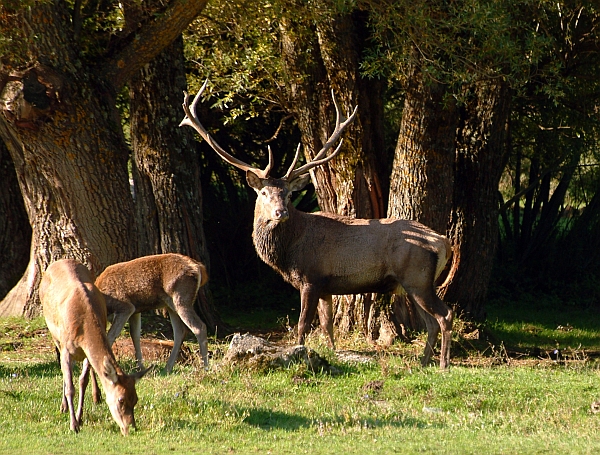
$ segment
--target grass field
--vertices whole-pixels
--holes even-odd
[[[600,325],[592,312],[550,311],[533,307],[516,314],[515,308],[492,307],[487,325],[477,328],[491,337],[473,337],[473,332],[455,335],[452,368],[443,374],[435,367],[421,368],[418,363],[421,346],[399,343],[388,349],[373,349],[356,336],[340,347],[364,352],[371,360],[365,363],[342,362],[314,336],[309,344],[341,370],[337,375],[310,372],[299,364],[287,370],[261,373],[237,370],[220,365],[219,358],[227,348],[226,342],[211,342],[212,368],[206,373],[192,362],[177,365],[172,375],[152,373],[138,384],[139,403],[136,408],[137,431],[127,437],[122,437],[105,404],[92,405],[89,392],[80,434],[70,433],[68,415],[59,413],[62,378],[43,319],[28,321],[16,319],[0,320],[0,411],[0,453],[39,454],[94,453],[167,454],[190,453],[217,454],[363,454],[424,453],[449,454],[600,453],[600,415],[591,411],[591,404],[600,398],[600,366],[594,353],[600,352]],[[128,357],[121,361],[126,370],[134,369],[134,361]],[[562,353],[553,360],[549,354],[556,348]],[[188,347],[195,351],[195,343],[190,339]]]

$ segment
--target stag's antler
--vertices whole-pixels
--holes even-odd
[[[349,117],[342,117],[333,89],[332,90],[332,97],[336,112],[336,125],[333,132],[325,143],[322,148],[311,161],[296,169],[294,167],[297,161],[298,155],[300,148],[300,143],[299,145],[293,162],[286,174],[284,178],[290,181],[299,176],[308,172],[309,170],[326,163],[333,159],[341,151],[342,139],[331,155],[323,157],[326,153],[340,137],[343,132],[354,120],[356,116],[358,108],[358,104],[354,109],[352,113]]]
[[[273,157],[270,147],[268,147],[269,161],[267,166],[264,170],[251,166],[227,153],[223,148],[219,146],[202,125],[196,116],[195,109],[197,103],[208,84],[207,79],[189,106],[189,95],[184,91],[184,99],[183,108],[186,116],[179,126],[186,125],[193,127],[201,136],[213,149],[222,158],[227,162],[245,171],[249,170],[255,173],[261,178],[267,178],[272,166]],[[321,149],[311,161],[296,169],[294,168],[298,160],[301,144],[298,145],[294,159],[283,179],[290,181],[316,167],[326,163],[333,159],[341,149],[342,140],[338,145],[333,152],[329,156],[325,156],[327,152],[340,137],[343,132],[354,120],[357,114],[358,106],[355,107],[352,113],[349,117],[343,117],[332,89],[332,96],[336,112],[336,125],[333,132]]]
[[[250,170],[257,174],[260,178],[267,178],[272,166],[272,153],[270,147],[268,147],[269,159],[268,165],[264,170],[251,166],[244,162],[234,157],[227,152],[216,142],[199,121],[196,115],[196,105],[208,83],[208,78],[195,97],[190,107],[189,98],[188,93],[184,91],[184,101],[182,106],[186,116],[182,121],[179,126],[187,125],[193,127],[200,135],[212,148],[217,154],[227,162],[242,170],[246,171]]]

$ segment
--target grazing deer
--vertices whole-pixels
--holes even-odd
[[[54,341],[62,370],[64,383],[61,411],[70,413],[70,429],[78,433],[81,424],[85,391],[89,378],[89,363],[99,376],[111,414],[119,426],[123,435],[128,435],[130,427],[135,427],[134,408],[138,400],[135,388],[135,384],[147,371],[140,372],[133,375],[124,374],[117,362],[109,345],[106,332],[107,316],[104,298],[94,284],[93,274],[82,264],[72,259],[64,259],[52,263],[47,269],[40,283],[39,292],[47,325]],[[72,375],[72,361],[85,361],[79,381],[80,389],[77,414],[75,414],[73,403],[74,389]]]
[[[129,319],[131,337],[133,342],[139,367],[144,368],[140,344],[141,328],[141,312],[162,308],[166,308],[169,314],[174,334],[174,345],[166,365],[166,372],[171,371],[179,353],[186,331],[186,326],[190,328],[197,338],[205,369],[208,367],[208,354],[207,329],[205,324],[196,313],[193,308],[199,288],[207,282],[208,277],[205,265],[184,255],[170,253],[141,257],[133,260],[112,265],[106,268],[98,277],[95,284],[105,296],[108,314],[114,314],[113,322],[108,333],[108,339],[112,345]]]
[[[291,194],[303,188],[309,181],[309,170],[329,162],[340,152],[341,143],[329,156],[325,155],[356,116],[358,106],[349,117],[343,118],[332,91],[336,114],[336,125],[332,134],[313,160],[294,170],[300,149],[298,144],[295,158],[286,174],[280,178],[268,176],[272,166],[272,154],[269,147],[269,163],[264,170],[253,167],[235,158],[220,147],[201,124],[195,113],[196,105],[207,84],[206,81],[190,106],[188,93],[184,93],[183,108],[186,116],[180,125],[192,126],[223,160],[246,172],[247,183],[257,192],[252,237],[258,255],[287,281],[300,291],[301,308],[298,326],[298,343],[302,343],[318,308],[321,327],[328,334],[330,346],[334,347],[332,312],[332,295],[391,292],[397,294],[404,290],[410,300],[436,319],[426,318],[428,337],[422,361],[423,365],[428,364],[441,329],[441,342],[440,368],[444,369],[449,366],[453,312],[437,297],[434,283],[451,255],[451,245],[447,238],[415,221],[388,219],[358,219],[326,213],[305,213],[296,209],[291,202]]]

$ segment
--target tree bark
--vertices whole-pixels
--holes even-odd
[[[463,110],[461,125],[459,125],[454,192],[450,234],[454,247],[454,261],[458,261],[459,266],[451,282],[445,290],[443,298],[446,302],[457,303],[459,313],[468,319],[482,320],[485,316],[484,304],[488,289],[496,246],[498,241],[498,215],[499,211],[497,191],[503,167],[506,150],[506,137],[511,98],[509,86],[501,81],[481,81],[473,86]]]
[[[316,190],[319,206],[324,211],[364,218],[381,218],[384,214],[384,201],[380,179],[383,147],[383,84],[363,81],[359,73],[359,65],[361,44],[357,27],[364,18],[346,14],[332,14],[326,13],[313,30],[307,31],[304,26],[289,19],[282,21],[281,30],[284,59],[290,84],[289,102],[298,122],[306,159],[310,160],[316,155],[334,128],[331,88],[344,113],[349,112],[359,103],[359,116],[345,133],[343,151],[332,161],[311,171],[312,180]],[[369,311],[373,295],[334,296],[334,318],[338,331],[347,333],[358,327],[370,338],[376,337],[379,313]],[[312,33],[316,36],[316,40],[301,39]]]
[[[155,254],[173,252],[184,254],[201,261],[209,268],[210,264],[203,227],[202,196],[200,180],[200,171],[196,145],[191,129],[178,127],[183,115],[181,105],[186,84],[182,38],[178,39],[136,75],[130,83],[131,115],[131,133],[136,181],[136,205],[138,209],[140,230],[139,234],[141,251],[145,254]],[[199,291],[198,306],[201,317],[209,329],[223,335],[227,334],[227,329],[218,316],[211,302],[208,284]]]
[[[178,0],[156,21],[147,25],[154,33],[148,33],[144,27],[134,40],[127,41],[115,52],[109,52],[86,61],[87,53],[80,53],[77,24],[68,17],[65,4],[61,1],[37,4],[28,9],[0,15],[0,27],[14,31],[22,39],[14,49],[28,48],[26,54],[4,55],[5,61],[18,62],[26,55],[31,59],[19,67],[9,64],[0,67],[0,95],[1,99],[0,136],[11,154],[32,229],[32,244],[29,264],[23,277],[0,304],[0,315],[16,315],[35,316],[41,312],[37,290],[42,271],[53,261],[65,257],[78,259],[96,273],[110,264],[130,259],[136,255],[135,220],[127,170],[128,150],[122,133],[120,119],[116,109],[116,95],[131,71],[136,72],[153,56],[158,54],[167,44],[164,37],[175,33],[174,39],[205,5],[205,1]],[[31,35],[37,38],[24,40]]]
[[[390,192],[387,216],[391,218],[406,219],[419,221],[442,234],[446,234],[452,203],[452,190],[454,182],[454,163],[456,130],[458,123],[458,113],[454,102],[445,100],[446,88],[443,84],[425,79],[418,66],[415,64],[407,85],[401,123],[390,181]],[[396,296],[392,299],[394,303],[393,322],[404,334],[407,329],[420,330],[425,328],[424,320],[419,315],[427,317],[403,296]]]
[[[27,266],[31,241],[31,230],[19,186],[13,163],[5,144],[0,140],[0,258],[0,299],[2,299],[19,280]]]

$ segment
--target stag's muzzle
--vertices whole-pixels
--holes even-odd
[[[288,220],[289,216],[289,211],[285,208],[283,209],[278,209],[274,210],[273,215],[273,219],[274,221],[278,221],[280,222]]]

